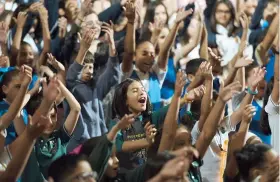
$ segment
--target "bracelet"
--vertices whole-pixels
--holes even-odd
[[[248,86],[248,93],[252,95],[257,95],[258,94],[258,90],[254,91],[256,92],[252,91]]]

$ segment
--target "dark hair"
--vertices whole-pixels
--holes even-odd
[[[205,58],[195,58],[197,59],[193,59],[188,62],[186,66],[186,74],[191,74],[195,75],[195,74],[198,70],[201,63],[208,60],[204,59]]]
[[[136,80],[128,78],[129,79],[127,79],[118,85],[117,86],[115,90],[114,96],[112,104],[112,117],[114,118],[118,118],[116,117],[122,118],[125,114],[129,114],[130,112],[128,107],[126,103],[127,99],[127,94],[128,88],[133,82],[137,81],[140,83],[142,83],[138,80]],[[142,114],[144,118],[146,117],[150,117],[152,109],[152,107],[149,100],[149,97],[147,97],[146,110]]]
[[[19,13],[20,12],[28,10],[28,8],[29,8],[31,4],[30,3],[28,4],[20,4],[15,10],[12,15],[13,16],[11,17],[17,19],[17,17]],[[13,19],[12,20],[9,26],[9,29],[12,29],[16,24],[17,23],[13,21]]]
[[[272,149],[272,147],[268,145],[261,143],[257,144],[252,144],[244,146],[240,151],[237,151],[234,153],[235,157],[239,170],[239,172],[242,178],[246,181],[250,181],[250,170],[253,168],[257,168],[261,169],[263,166],[265,162],[265,153],[270,150]]]
[[[5,98],[6,96],[2,89],[2,88],[5,84],[7,86],[13,79],[13,78],[18,76],[20,72],[18,69],[16,69],[5,73],[1,73],[4,75],[2,75],[2,79],[0,85],[1,89],[0,94],[0,98],[1,100]]]
[[[80,154],[82,154],[88,157],[89,157],[91,153],[101,140],[102,138],[102,136],[98,136],[100,137],[94,137],[89,139],[83,144],[82,145],[80,152]]]
[[[211,29],[214,33],[218,34],[218,33],[216,29],[217,22],[216,20],[216,16],[215,18],[217,7],[221,4],[225,4],[230,10],[231,18],[229,22],[229,31],[228,36],[231,36],[236,31],[237,27],[235,27],[234,23],[236,15],[235,13],[235,9],[231,1],[229,0],[220,0],[222,1],[217,1],[215,5],[214,6],[211,16],[210,21],[210,25]]]
[[[146,181],[152,178],[158,174],[162,168],[168,161],[173,159],[176,156],[166,153],[168,152],[164,152],[153,156],[147,160],[146,166],[143,175],[144,173],[144,180],[142,181]]]
[[[271,129],[269,123],[268,115],[266,111],[265,110],[265,106],[267,105],[268,101],[273,89],[274,79],[274,77],[272,77],[270,81],[267,85],[266,87],[265,94],[264,98],[263,105],[261,113],[260,123],[260,127],[262,131],[265,135],[271,135]]]
[[[163,5],[162,6],[164,7],[166,14],[167,18],[167,22],[165,22],[165,25],[167,25],[169,17],[168,13],[167,8],[162,2],[150,2],[148,5],[146,13],[144,20],[143,30],[142,37],[143,39],[150,40],[150,39],[152,35],[152,33],[150,31],[148,27],[150,22],[153,23],[154,23],[155,10],[157,6]]]
[[[85,58],[84,59],[84,64],[93,63],[94,63],[94,56],[89,50],[86,54]]]
[[[139,39],[141,40],[137,41],[136,45],[136,49],[138,49],[142,44],[147,43],[154,44],[148,39]]]
[[[77,166],[79,162],[83,161],[87,161],[87,159],[86,157],[82,155],[72,154],[68,154],[62,156],[53,162],[50,166],[48,170],[48,177],[52,177],[55,182],[58,182],[63,180],[70,175],[71,175]]]

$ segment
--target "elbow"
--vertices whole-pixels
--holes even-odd
[[[71,110],[75,115],[79,115],[81,111],[81,107],[79,103],[77,103],[74,108],[71,109]]]

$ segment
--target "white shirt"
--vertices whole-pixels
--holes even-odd
[[[226,166],[227,153],[228,143],[229,138],[228,137],[229,132],[234,131],[235,131],[235,127],[231,126],[230,116],[226,117],[224,120],[216,133],[216,134],[213,139],[203,158],[203,165],[200,169],[203,180],[201,181],[214,182],[218,182],[222,181],[223,177],[224,170]],[[201,132],[199,131],[198,124],[199,120],[194,126],[191,133],[193,140],[193,145],[197,140]]]
[[[266,111],[268,115],[269,123],[271,129],[272,135],[271,140],[272,138],[272,145],[274,149],[275,149],[278,154],[280,153],[280,149],[279,140],[280,140],[279,135],[280,127],[279,122],[279,105],[276,105],[273,101],[270,95],[267,105],[265,107],[265,111]]]
[[[122,81],[126,79],[131,77],[133,70],[135,70],[137,75],[141,81],[147,93],[149,90],[149,77],[151,72],[157,73],[156,74],[157,76],[160,84],[160,88],[162,87],[167,71],[168,70],[163,70],[159,68],[157,63],[155,63],[149,72],[144,73],[139,70],[134,64],[132,68],[129,72],[124,73],[123,71],[122,74]],[[122,68],[122,63],[120,64],[121,68]]]

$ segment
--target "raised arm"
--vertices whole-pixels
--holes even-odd
[[[51,38],[49,29],[48,18],[48,12],[46,8],[45,8],[43,4],[39,6],[37,11],[38,11],[40,17],[41,25],[42,23],[43,40],[44,44],[43,49],[41,53],[39,61],[39,65],[37,66],[45,65],[47,61],[47,53],[51,52]]]
[[[16,66],[17,64],[16,59],[19,52],[22,39],[22,35],[24,26],[28,15],[27,16],[27,12],[19,12],[16,20],[14,17],[14,22],[15,20],[17,25],[16,27],[16,31],[15,36],[14,36],[12,45],[11,50],[11,66]]]
[[[243,109],[243,112],[242,121],[239,129],[237,133],[235,133],[231,138],[230,136],[229,146],[228,157],[228,161],[226,166],[225,173],[228,178],[234,178],[238,173],[238,169],[234,155],[234,152],[240,150],[244,145],[246,141],[246,136],[249,130],[250,123],[256,111],[256,109],[250,103],[248,106],[247,104],[244,111]]]
[[[170,51],[174,42],[175,38],[179,28],[180,23],[188,16],[192,14],[194,10],[190,9],[186,11],[184,9],[180,9],[176,17],[175,23],[172,28],[165,40],[161,49],[159,53],[159,55],[157,63],[160,69],[165,70],[166,70],[169,56]]]
[[[202,100],[201,107],[201,111],[198,125],[199,129],[199,131],[203,131],[203,127],[206,120],[211,110],[212,102],[213,82],[212,67],[209,62],[205,62],[205,65],[202,70],[202,74],[204,78],[204,84],[206,88],[206,92],[203,97]]]
[[[239,108],[235,112],[234,111],[230,117],[231,124],[232,126],[236,126],[241,120],[242,118],[242,114],[245,108],[248,104],[251,104],[254,98],[254,95],[256,95],[258,91],[257,90],[258,84],[263,80],[266,73],[266,72],[265,68],[256,68],[252,71],[254,71],[253,75],[248,81],[248,92],[242,101]]]
[[[226,102],[231,99],[233,95],[237,93],[241,86],[239,82],[235,82],[220,90],[220,93],[215,105],[214,106],[206,120],[205,124],[204,124],[202,132],[201,132],[197,141],[195,145],[196,148],[199,152],[201,158],[203,158],[212,140],[216,133],[218,126],[220,120],[224,113],[224,110]]]
[[[124,54],[121,69],[123,73],[129,72],[132,68],[133,64],[133,58],[135,51],[135,25],[136,8],[133,2],[129,1],[126,3],[125,12],[126,17],[128,20],[126,27],[126,33],[124,47]]]
[[[64,96],[70,107],[70,112],[67,117],[65,121],[64,126],[69,136],[71,136],[74,130],[78,120],[81,109],[80,105],[79,103],[71,93],[64,85],[60,80],[58,80],[59,86],[60,89],[63,96]]]
[[[7,57],[8,55],[7,43],[8,33],[8,26],[4,21],[0,21],[0,53],[1,51],[0,56],[6,55]]]
[[[208,60],[208,35],[205,23],[203,23],[202,34],[200,45],[200,49],[199,51],[200,57],[206,60]]]
[[[0,130],[2,130],[8,127],[10,124],[15,118],[19,112],[29,85],[31,81],[32,75],[32,68],[28,67],[30,66],[23,65],[21,68],[21,78],[23,78],[19,91],[16,97],[9,107],[8,112],[7,112],[1,117],[0,122],[1,120],[0,126]]]
[[[6,171],[0,174],[0,180],[5,182],[12,181],[16,181],[21,174],[24,169],[34,145],[37,137],[39,137],[51,122],[47,116],[48,115],[54,101],[59,93],[58,86],[56,79],[52,79],[49,85],[44,84],[45,91],[43,100],[41,104],[34,114],[32,118],[33,119],[29,118],[29,124],[26,128],[22,135],[21,135],[10,145],[10,149],[13,157],[11,161],[8,165]]]
[[[178,115],[180,107],[180,101],[182,93],[183,88],[186,83],[186,74],[179,70],[176,76],[175,91],[174,95],[169,106],[167,114],[164,121],[162,135],[159,147],[158,152],[163,152],[166,150],[171,150],[175,137],[177,128]]]

